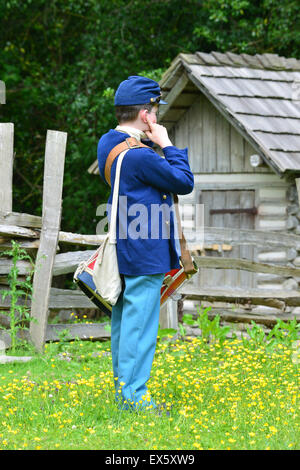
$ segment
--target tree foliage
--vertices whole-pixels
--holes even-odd
[[[116,124],[113,107],[113,97],[116,86],[130,74],[141,74],[158,79],[174,57],[181,52],[193,53],[197,50],[207,52],[212,50],[254,53],[272,52],[289,57],[299,57],[300,32],[296,27],[299,16],[297,1],[281,0],[184,0],[9,0],[0,3],[1,30],[0,45],[0,79],[6,81],[7,93],[7,104],[0,109],[0,121],[15,123],[14,210],[41,215],[44,154],[46,131],[50,129],[65,131],[68,135],[64,184],[62,230],[85,233],[94,233],[96,225],[96,207],[108,197],[108,188],[99,177],[89,175],[86,170],[96,158],[97,142],[101,135]]]

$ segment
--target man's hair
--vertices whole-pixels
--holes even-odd
[[[134,121],[137,118],[139,111],[145,109],[151,112],[152,108],[158,105],[150,103],[152,104],[137,105],[129,106],[115,106],[116,117],[118,121],[119,124],[126,122]]]

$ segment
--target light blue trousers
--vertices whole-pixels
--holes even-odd
[[[124,276],[125,288],[112,310],[111,329],[111,345],[113,370],[116,392],[116,400],[121,407],[134,409],[151,405],[156,406],[149,395],[146,384],[149,379],[156,346],[159,319],[160,303],[160,291],[165,274],[154,274],[156,275],[132,276]]]

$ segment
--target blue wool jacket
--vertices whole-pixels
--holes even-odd
[[[194,188],[194,178],[189,166],[187,148],[182,150],[174,146],[168,146],[163,149],[164,159],[151,148],[138,148],[129,150],[124,157],[121,168],[120,179],[119,196],[124,196],[119,204],[117,218],[117,254],[120,274],[133,275],[131,276],[164,273],[179,267],[178,239],[176,244],[175,237],[174,212],[169,210],[173,205],[172,193],[179,194],[189,194]],[[115,130],[111,130],[99,139],[97,154],[100,174],[105,182],[104,170],[107,157],[113,147],[125,140],[129,135]],[[112,164],[111,173],[111,193],[107,203],[111,205],[118,156]],[[108,207],[108,219],[111,211]]]

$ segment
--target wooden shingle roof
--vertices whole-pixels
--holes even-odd
[[[276,54],[261,54],[251,55],[245,54],[221,53],[212,51],[211,53],[179,54],[162,77],[160,84],[163,91],[163,98],[168,102],[167,106],[161,106],[162,113],[160,122],[168,121],[168,117],[172,111],[172,107],[182,92],[187,93],[191,82],[202,92],[251,144],[275,171],[281,174],[288,170],[300,171],[300,59],[280,57]]]

